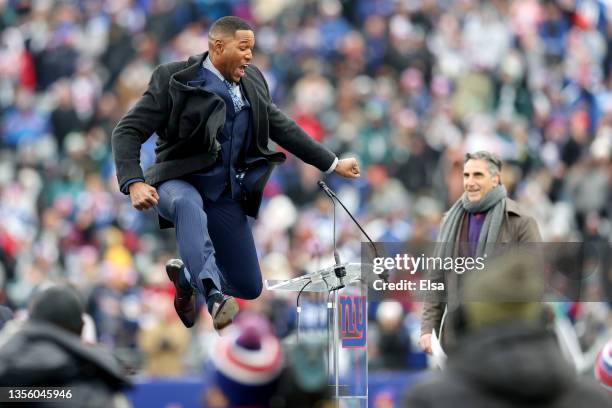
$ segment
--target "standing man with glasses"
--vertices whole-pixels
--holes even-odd
[[[260,206],[264,187],[274,167],[287,159],[283,153],[271,150],[268,145],[270,139],[305,162],[327,173],[335,172],[344,177],[352,178],[360,176],[356,159],[350,158],[340,160],[329,150],[311,138],[272,102],[265,78],[252,62],[255,39],[254,31],[248,23],[238,17],[228,16],[213,22],[208,34],[209,51],[182,61],[160,65],[153,73],[147,90],[132,109],[119,122],[112,135],[112,146],[121,192],[130,195],[133,206],[140,211],[155,208],[159,216],[161,229],[174,226],[180,259],[167,262],[166,271],[176,290],[174,306],[185,326],[190,327],[195,323],[197,314],[195,290],[204,296],[217,331],[231,323],[239,308],[233,296],[246,299],[256,299],[262,291],[262,279],[252,235],[246,216],[256,217]],[[153,133],[157,134],[156,161],[144,174],[140,165],[140,147]]]

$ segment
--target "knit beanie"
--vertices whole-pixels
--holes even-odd
[[[597,356],[595,367],[595,375],[597,379],[600,383],[608,392],[612,394],[612,340],[607,342],[607,343]]]
[[[261,316],[243,311],[236,319],[223,336],[218,338],[214,348],[212,359],[215,369],[214,377],[217,385],[229,401],[231,406],[263,407],[268,405],[268,401],[276,390],[277,381],[280,373],[283,368],[283,355],[281,345],[277,337],[272,333],[270,325],[266,319]]]
[[[36,321],[40,321],[52,324],[80,336],[83,325],[82,315],[83,313],[83,307],[80,299],[77,293],[69,287],[53,286],[37,294],[34,298],[30,307],[30,319]]]
[[[464,307],[467,326],[472,329],[509,321],[520,321],[536,324],[542,316],[543,309],[542,299],[544,291],[544,285],[542,272],[532,254],[519,251],[511,251],[494,260],[490,261],[482,271],[474,271],[466,277],[464,289],[465,300]]]

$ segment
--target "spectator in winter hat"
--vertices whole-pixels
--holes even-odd
[[[545,309],[540,301],[544,293],[544,285],[537,271],[537,262],[527,253],[508,252],[486,266],[486,270],[475,272],[466,276],[464,305],[462,309],[466,324],[453,353],[449,357],[446,371],[410,389],[404,402],[404,407],[417,408],[422,407],[435,408],[440,407],[471,408],[507,406],[531,406],[562,408],[583,407],[610,407],[610,398],[592,382],[577,378],[573,367],[564,359],[554,333],[545,326]]]
[[[108,408],[125,406],[126,401],[121,390],[129,384],[117,360],[105,350],[96,346],[85,344],[81,339],[83,305],[77,293],[69,287],[55,286],[40,292],[35,296],[30,309],[30,317],[17,332],[0,347],[0,387],[63,387],[71,390],[72,395],[70,399],[75,406]],[[58,400],[49,403],[49,407],[65,406],[65,401]]]
[[[216,386],[206,395],[210,399],[214,393],[217,399],[225,400],[222,404],[218,404],[214,406],[237,407],[269,407],[269,401],[276,391],[277,381],[282,370],[284,357],[279,339],[271,332],[271,326],[266,319],[261,316],[243,311],[234,322],[234,327],[217,340],[212,356],[214,367],[214,381]],[[224,398],[219,398],[221,393]]]

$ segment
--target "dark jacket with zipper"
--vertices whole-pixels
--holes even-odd
[[[0,347],[0,387],[9,387],[15,389],[28,389],[26,387],[59,387],[58,391],[64,390],[64,396],[48,400],[39,406],[48,408],[69,406],[95,408],[110,408],[123,405],[117,405],[120,400],[126,401],[121,392],[131,384],[116,359],[107,351],[95,345],[87,345],[76,335],[49,323],[29,320]],[[15,406],[34,407],[40,405],[29,402],[24,404],[15,404]],[[70,396],[66,395],[67,390],[71,392]]]
[[[152,186],[158,186],[163,182],[197,172],[204,172],[216,162],[220,147],[217,136],[223,129],[226,117],[226,104],[220,96],[187,84],[197,78],[207,53],[191,57],[186,61],[169,63],[158,66],[153,73],[147,90],[134,106],[120,121],[112,133],[112,145],[118,180],[120,186],[133,179],[143,179]],[[257,171],[258,179],[250,181],[255,188],[246,194],[242,203],[247,215],[257,216],[264,185],[274,166],[285,161],[286,157],[283,153],[273,151],[269,146],[270,139],[305,162],[325,172],[332,164],[336,156],[326,148],[309,137],[297,124],[278,109],[271,99],[266,81],[260,71],[250,64],[240,82],[251,107],[251,130],[255,143],[249,143],[248,157],[264,158],[269,171]],[[157,133],[156,161],[144,174],[140,164],[140,147],[153,133]]]

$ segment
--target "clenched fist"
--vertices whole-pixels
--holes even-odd
[[[351,178],[355,178],[359,177],[360,173],[358,163],[355,158],[348,158],[339,160],[335,169],[335,172],[344,177]]]
[[[136,182],[129,185],[128,189],[133,207],[140,211],[149,209],[158,203],[159,197],[157,192],[155,188],[143,182]]]

